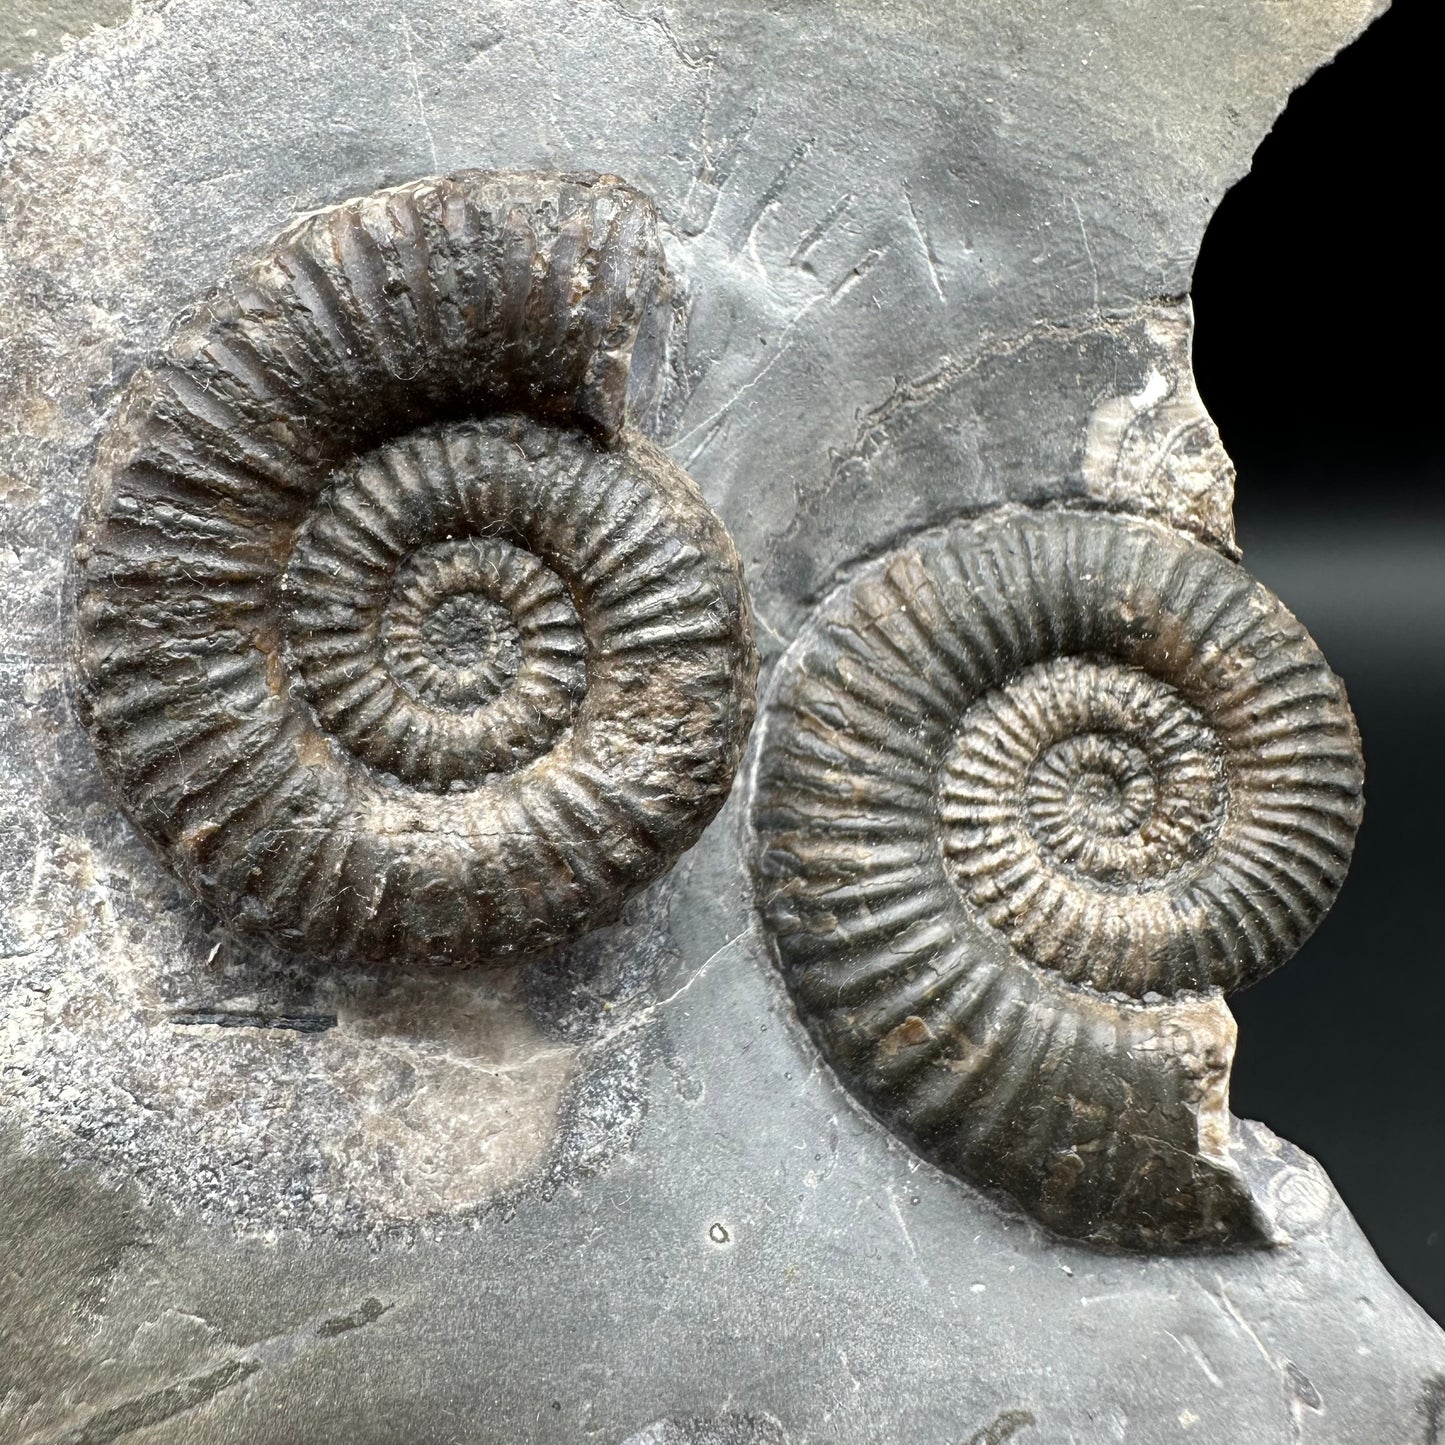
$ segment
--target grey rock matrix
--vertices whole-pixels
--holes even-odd
[[[866,1098],[873,1058],[854,1070],[811,1019],[756,889],[768,742],[788,662],[879,569],[980,516],[1135,514],[1127,526],[1232,566],[1232,471],[1189,373],[1189,272],[1207,219],[1295,86],[1369,21],[1365,3],[923,7],[699,5],[170,0],[9,78],[0,164],[0,476],[6,538],[0,682],[0,1222],[0,1439],[22,1442],[767,1442],[1249,1442],[1432,1445],[1445,1420],[1445,1341],[1382,1271],[1316,1164],[1224,1107],[1229,1025],[1210,1024],[1222,1055],[1199,1065],[1201,1138],[1238,1180],[1258,1246],[1150,1256],[1067,1241],[1016,1204],[954,1176],[978,1173]],[[644,865],[605,923],[553,952],[483,969],[320,961],[241,934],[186,889],[123,814],[75,710],[73,545],[127,386],[235,264],[314,211],[428,175],[466,170],[615,175],[649,199],[675,292],[671,330],[632,405],[638,455],[703,498],[735,543],[752,606],[764,715],[727,806],[668,873]],[[1203,826],[1225,828],[1208,739],[1183,731],[1176,776]],[[990,907],[980,843],[952,834],[951,887]],[[1260,929],[1247,972],[1274,965],[1307,932],[1303,914]],[[1033,825],[1079,856],[1040,773],[1030,777]],[[1143,808],[1133,761],[1116,755],[1114,809]],[[417,597],[446,592],[450,556],[410,583]],[[1145,968],[1122,940],[1104,984]],[[1052,945],[1033,952],[1066,981],[1071,962]],[[974,785],[951,754],[955,798]],[[1339,886],[1326,859],[1311,887]]]

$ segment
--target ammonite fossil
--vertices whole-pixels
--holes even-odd
[[[866,569],[829,599],[781,664],[765,723],[753,805],[759,903],[800,1014],[843,1079],[877,1115],[947,1170],[1008,1193],[1055,1230],[1112,1244],[1153,1248],[1267,1240],[1271,1232],[1228,1156],[1227,1084],[1234,1028],[1219,991],[1251,983],[1292,955],[1329,907],[1344,877],[1361,811],[1362,769],[1357,733],[1341,686],[1299,624],[1271,594],[1225,557],[1158,524],[1103,512],[1007,510],[925,535]]]
[[[322,957],[473,960],[547,948],[606,920],[693,842],[727,795],[751,719],[756,663],[739,561],[723,527],[687,476],[626,422],[628,397],[655,384],[669,294],[653,209],[636,191],[608,178],[461,172],[346,203],[306,219],[224,283],[175,333],[158,363],[135,380],[104,446],[78,551],[78,697],[81,714],[131,816],[196,891],[237,926]]]

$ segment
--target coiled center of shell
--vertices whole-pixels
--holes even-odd
[[[283,586],[287,657],[296,687],[310,705],[319,726],[366,765],[411,786],[431,790],[470,788],[522,768],[551,750],[571,725],[587,690],[587,642],[570,587],[553,564],[530,549],[516,528],[510,540],[494,534],[511,523],[506,508],[485,504],[504,481],[468,449],[469,435],[462,429],[450,444],[425,434],[381,449],[338,478],[297,534]]]
[[[436,681],[419,681],[414,684],[420,697],[442,699],[442,680],[450,678],[456,691],[461,694],[462,705],[490,701],[516,676],[521,660],[521,636],[512,617],[503,606],[481,592],[461,592],[445,598],[423,621],[416,642],[420,665],[435,672]]]
[[[1026,804],[1029,827],[1040,844],[1056,853],[1077,852],[1089,841],[1105,842],[1138,832],[1153,811],[1157,795],[1147,753],[1125,737],[1103,733],[1087,733],[1065,739],[1043,750],[1030,771],[1026,786]]]
[[[585,683],[580,661],[585,648],[574,606],[562,581],[532,554],[495,538],[473,538],[426,548],[401,565],[381,621],[382,658],[385,668],[419,704],[463,714],[494,703],[529,668],[533,670],[545,655],[577,690]]]
[[[1171,892],[1186,886],[1217,840],[1226,812],[1227,782],[1219,740],[1200,713],[1167,684],[1128,664],[1064,657],[1032,667],[980,699],[967,711],[941,775],[942,847],[951,877],[969,905],[1035,960],[1117,983],[1137,976],[1142,986],[1160,940],[1178,937]]]
[[[450,668],[465,676],[473,675],[483,700],[489,699],[515,676],[520,662],[520,636],[512,619],[502,606],[479,592],[460,593],[444,600],[425,621],[420,636],[429,661],[440,669]]]

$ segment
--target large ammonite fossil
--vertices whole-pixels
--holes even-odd
[[[670,302],[653,207],[634,190],[607,178],[465,172],[407,185],[310,216],[230,277],[174,334],[159,362],[136,378],[104,446],[78,550],[78,707],[129,814],[198,893],[236,926],[321,957],[474,960],[544,949],[605,921],[694,842],[727,795],[751,719],[756,663],[739,561],[723,526],[682,471],[626,423],[628,398],[655,383]]]
[[[1266,1242],[1272,1234],[1228,1154],[1227,1083],[1235,1033],[1220,991],[1251,983],[1292,955],[1328,909],[1345,875],[1362,807],[1359,739],[1342,688],[1301,626],[1271,594],[1225,557],[1156,523],[1102,512],[1009,510],[923,536],[866,569],[827,601],[780,665],[765,722],[752,809],[759,904],[802,1017],[843,1079],[877,1115],[943,1168],[1012,1196],[1058,1232],[1130,1248]]]

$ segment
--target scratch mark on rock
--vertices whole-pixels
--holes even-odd
[[[1191,1336],[1185,1336],[1183,1340],[1168,1330],[1164,1331],[1188,1358],[1192,1360],[1214,1387],[1222,1388],[1223,1382],[1220,1376],[1213,1369],[1197,1343]]]
[[[733,392],[715,411],[684,433],[674,439],[673,444],[678,446],[690,442],[695,437],[711,428],[718,422],[731,411],[739,400],[758,385],[788,351],[790,343],[784,340],[769,359],[753,376],[736,388]],[[690,463],[703,448],[700,447],[688,457]],[[809,303],[808,310],[815,303]]]
[[[756,627],[767,634],[769,638],[777,647],[780,652],[785,651],[788,645],[788,641],[762,613],[760,609],[755,608],[753,619]]]
[[[420,122],[428,141],[433,169],[438,171],[440,167],[435,139],[427,114],[421,88],[420,75],[414,52],[412,33],[409,17],[403,5],[401,9],[401,28],[411,83]]]
[[[925,1291],[932,1291],[932,1282],[922,1264],[917,1245],[908,1227],[901,1205],[899,1197],[890,1184],[886,1188],[890,1211],[904,1240],[919,1283]]]
[[[917,1246],[908,1228],[897,1197],[890,1188],[888,1193],[890,1209],[896,1220],[900,1231],[909,1249],[910,1254],[916,1259],[918,1255]]]
[[[635,1031],[691,990],[711,968],[714,963],[748,935],[750,930],[746,929],[727,939],[716,949],[673,991],[652,1003],[617,1028],[605,1033],[585,1046],[590,1049],[604,1045],[625,1034]]]
[[[715,66],[709,63],[704,71],[696,150],[696,159],[692,168],[688,190],[679,209],[682,218],[692,217],[693,200],[699,183],[713,180],[714,166],[711,143],[709,139],[709,126],[712,107],[715,72]],[[703,227],[689,228],[684,219],[684,234],[695,234]]]
[[[828,294],[828,299],[830,306],[840,300],[871,272],[885,253],[883,249],[875,249],[870,251],[857,263],[836,283]]]
[[[689,465],[714,438],[718,430],[716,424],[731,411],[742,398],[754,389],[791,350],[795,332],[809,314],[821,304],[835,305],[870,273],[884,254],[885,250],[871,250],[844,274],[830,290],[818,294],[797,310],[780,333],[772,355],[751,377],[739,385],[723,403],[707,416],[668,442],[669,447],[682,447],[703,434],[703,441],[687,457]]]
[[[1096,317],[1102,318],[1099,276],[1097,265],[1087,233],[1081,211],[1076,198],[1070,197],[1075,211],[1085,251],[1090,265],[1093,285],[1093,310]]]
[[[832,205],[820,220],[803,235],[789,260],[790,266],[806,269],[807,258],[833,227],[855,199],[853,192],[847,192]]]
[[[908,188],[905,185],[902,189],[913,231],[926,261],[931,281],[940,301],[946,303],[947,299],[946,288],[943,281],[941,266],[930,234],[924,226]],[[1097,286],[1096,288],[1096,310],[1097,308]]]
[[[681,63],[690,70],[698,70],[710,67],[715,57],[711,51],[689,52],[683,45],[673,29],[664,7],[656,6],[644,12],[633,12],[618,0],[608,0],[609,5],[619,16],[638,24],[651,26],[658,30]]]
[[[57,1435],[46,1437],[46,1445],[105,1445],[135,1431],[162,1423],[204,1405],[222,1392],[241,1383],[262,1368],[257,1361],[234,1359],[204,1375],[196,1376],[93,1413],[84,1423]]]
[[[745,929],[724,941],[677,987],[613,1028],[602,1032],[580,1045],[579,1052],[586,1055],[603,1051],[617,1042],[646,1028],[666,1009],[690,991],[710,970],[714,964],[751,933],[751,929]],[[524,1065],[530,1061],[522,1060],[519,1064]]]
[[[697,144],[697,156],[687,194],[680,209],[679,228],[682,235],[695,236],[706,230],[710,225],[723,189],[730,178],[741,148],[750,135],[759,113],[756,101],[749,106],[736,130],[717,137],[711,135],[715,62],[710,54],[704,64],[703,92]],[[700,205],[697,194],[700,187],[705,188],[706,196]]]
[[[725,415],[719,415],[707,429],[698,443],[688,454],[684,464],[686,468],[690,469],[699,457],[713,442],[724,428],[727,419]]]
[[[196,1008],[177,1010],[170,1014],[170,1022],[181,1027],[201,1027],[238,1028],[291,1031],[312,1034],[322,1033],[336,1027],[339,1018],[334,1014],[270,1015],[257,1011]]]
[[[1323,1403],[1313,1384],[1300,1368],[1291,1361],[1273,1354],[1229,1297],[1221,1277],[1217,1276],[1218,1298],[1224,1310],[1255,1345],[1263,1357],[1278,1375],[1284,1387],[1286,1407],[1290,1423],[1292,1441],[1297,1445],[1304,1440],[1303,1408],[1318,1411],[1323,1408]]]
[[[751,250],[757,230],[784,193],[794,173],[811,151],[816,141],[810,137],[799,142],[759,197],[746,219],[746,227],[743,238],[736,249],[739,253],[746,249]]]
[[[1021,1431],[1037,1423],[1034,1414],[1027,1410],[1009,1410],[1001,1413],[993,1421],[970,1436],[965,1445],[1004,1445]]]
[[[1291,1360],[1285,1360],[1283,1366],[1284,1377],[1294,1399],[1307,1408],[1316,1411],[1323,1410],[1323,1401],[1317,1389],[1307,1374]]]
[[[1222,1278],[1217,1277],[1218,1297],[1223,1309],[1254,1344],[1266,1361],[1272,1366],[1278,1368],[1275,1358],[1229,1297],[1225,1288]]]

